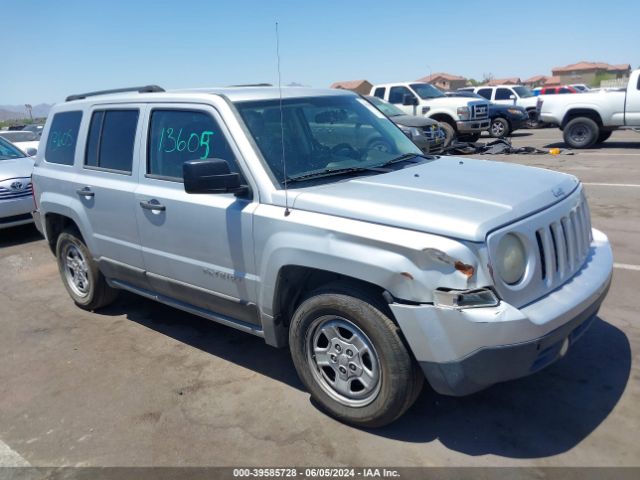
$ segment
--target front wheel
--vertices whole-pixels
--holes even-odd
[[[94,310],[105,306],[111,303],[116,299],[118,291],[108,286],[104,277],[99,270],[81,236],[75,230],[66,230],[59,235],[56,245],[56,256],[60,274],[66,289],[71,297],[78,306],[87,310]]]
[[[601,131],[596,142],[597,144],[602,143],[609,139],[613,132],[611,131]]]
[[[566,144],[573,148],[579,149],[584,148],[588,148],[594,145],[597,141],[600,134],[599,128],[595,121],[586,117],[578,117],[569,121],[565,127],[563,133],[563,137]]]
[[[297,309],[292,320],[289,336],[290,346],[293,362],[300,378],[320,407],[333,417],[350,424],[366,427],[380,427],[393,421],[405,412],[413,403],[420,392],[423,382],[423,375],[404,343],[398,326],[383,312],[384,308],[367,295],[344,285],[336,285],[312,293]]]
[[[503,138],[509,135],[510,131],[510,126],[508,121],[503,118],[499,117],[492,120],[489,131],[491,137],[496,138]]]
[[[445,134],[444,147],[448,147],[453,142],[456,137],[456,131],[454,127],[448,123],[446,122],[440,122],[439,124],[440,126],[443,130]]]

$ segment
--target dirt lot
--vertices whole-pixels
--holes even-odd
[[[32,226],[0,232],[0,464],[122,466],[141,465],[318,465],[465,466],[484,465],[595,466],[640,465],[640,294],[640,134],[617,131],[602,148],[577,152],[572,156],[502,156],[495,159],[555,169],[577,175],[586,185],[595,227],[605,231],[613,242],[616,266],[612,288],[596,321],[565,359],[532,377],[500,385],[466,398],[441,397],[426,387],[412,410],[396,423],[382,430],[366,431],[344,426],[317,411],[300,385],[286,351],[267,347],[262,340],[132,295],[123,295],[115,306],[95,314],[75,308],[60,282],[53,256]],[[514,141],[517,145],[560,146],[561,136],[557,129],[517,132]]]

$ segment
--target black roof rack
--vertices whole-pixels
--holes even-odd
[[[148,93],[157,92],[166,92],[163,88],[156,85],[149,85],[145,86],[133,87],[114,89],[97,91],[85,93],[71,95],[66,98],[66,102],[77,100],[84,99],[88,97],[109,94],[128,92]]]

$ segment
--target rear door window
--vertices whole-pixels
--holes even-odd
[[[209,114],[201,111],[157,109],[152,111],[151,115],[147,150],[148,154],[147,172],[149,176],[178,181],[183,181],[183,164],[187,161],[193,160],[216,159],[226,160],[232,172],[240,173],[235,156],[228,142],[217,121]]]
[[[45,161],[65,165],[74,165],[75,151],[80,124],[82,117],[82,111],[58,112],[53,117],[47,140],[45,151]]]
[[[485,88],[478,90],[478,94],[488,100],[491,100],[492,93],[492,89],[490,88]]]
[[[385,87],[379,87],[375,89],[374,96],[378,97],[379,98],[384,99],[385,91]]]
[[[514,95],[515,96],[513,92],[509,89],[505,88],[498,88],[496,91],[495,100],[509,100],[512,95]]]
[[[103,110],[94,112],[91,120],[85,158],[85,166],[123,173],[131,173],[132,169],[134,147],[139,114],[139,110]]]

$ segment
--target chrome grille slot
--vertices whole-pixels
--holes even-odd
[[[25,189],[19,190],[14,190],[0,186],[0,200],[5,200],[18,198],[30,196],[32,195],[32,186],[30,182]]]
[[[494,277],[496,288],[503,298],[517,306],[526,304],[561,286],[580,270],[588,259],[592,238],[589,211],[588,206],[581,187],[579,187],[565,199],[546,210],[492,234],[487,238],[491,257],[499,255],[498,246],[501,238],[509,232],[518,235],[528,247],[529,257],[527,271],[521,283],[514,285],[507,284],[499,276]]]

